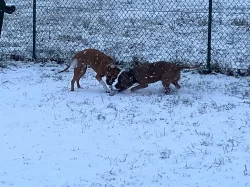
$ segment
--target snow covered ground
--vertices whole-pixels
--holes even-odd
[[[232,186],[236,187],[250,186],[250,92],[249,81],[246,77],[236,78],[219,74],[215,75],[201,75],[194,72],[183,72],[180,83],[183,88],[168,95],[164,95],[161,83],[152,84],[147,88],[131,94],[121,93],[111,97],[105,93],[94,77],[93,71],[89,69],[85,77],[81,81],[83,89],[78,89],[74,92],[69,91],[72,69],[68,72],[60,74],[55,73],[65,67],[51,62],[41,63],[1,62],[0,75],[0,135],[1,139],[0,144],[1,151],[0,158],[0,186],[31,187],[74,187],[127,186],[176,187],[197,186],[201,187]]]

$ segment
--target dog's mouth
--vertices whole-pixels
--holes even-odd
[[[121,92],[127,90],[125,89],[118,89],[118,92]]]
[[[107,83],[106,81],[107,85],[111,86],[112,84],[112,82],[108,82],[107,80]]]
[[[110,79],[108,80],[106,80],[107,85],[112,85],[114,82],[114,80]]]
[[[122,87],[121,86],[116,84],[115,87],[118,92],[124,91],[126,89]]]
[[[128,88],[120,87],[115,89],[119,90],[117,91],[120,92],[124,91]]]

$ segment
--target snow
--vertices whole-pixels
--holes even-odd
[[[1,62],[7,64],[7,68],[0,69],[0,106],[1,110],[0,141],[1,152],[0,157],[0,186],[34,187],[57,186],[67,187],[82,186],[149,186],[153,187],[161,186],[165,187],[200,186],[204,187],[211,186],[250,186],[250,96],[249,79],[245,77],[237,78],[219,74],[215,75],[201,75],[191,71],[183,71],[180,82],[181,90],[175,90],[172,86],[173,94],[165,95],[160,82],[153,84],[146,88],[133,93],[120,93],[110,97],[94,78],[94,73],[90,68],[81,82],[83,89],[78,89],[74,92],[70,92],[70,82],[73,72],[72,68],[67,72],[59,74],[55,73],[66,67],[52,62],[41,63]]]

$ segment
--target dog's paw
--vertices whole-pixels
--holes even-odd
[[[113,96],[117,93],[115,91],[111,91],[109,94],[111,96]]]
[[[131,94],[132,90],[131,92],[131,89],[127,89],[129,90],[125,90],[124,93],[127,94]]]

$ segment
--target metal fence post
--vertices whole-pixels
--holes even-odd
[[[33,59],[37,60],[35,59],[37,58],[36,56],[36,0],[33,0],[33,56],[32,54]]]
[[[213,10],[212,5],[212,0],[209,0],[209,7],[208,22],[208,35],[207,50],[207,68],[210,73],[211,71],[211,52],[212,48],[211,46],[212,40],[211,42],[212,38],[212,18],[213,20],[212,15]]]
[[[3,21],[4,16],[4,12],[6,4],[4,0],[0,0],[0,39],[1,37],[1,33]]]

